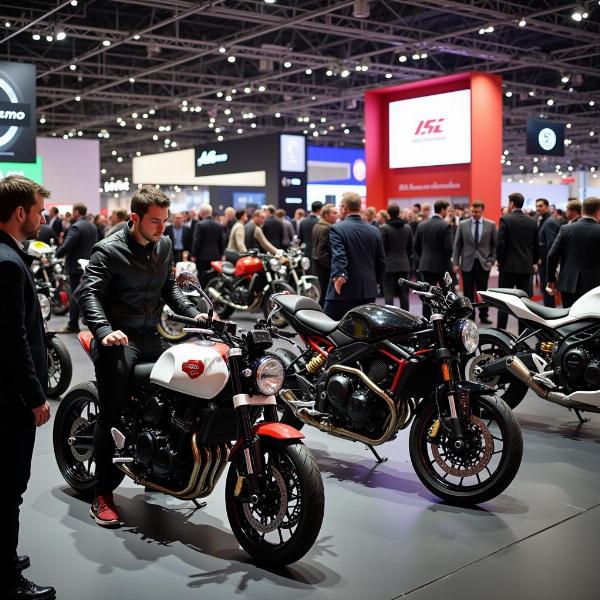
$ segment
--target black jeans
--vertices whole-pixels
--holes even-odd
[[[79,324],[80,312],[79,303],[75,291],[79,286],[84,272],[75,272],[69,273],[69,282],[71,289],[71,293],[69,307],[69,316],[68,327],[75,329],[81,329]]]
[[[36,431],[32,411],[23,405],[19,398],[5,398],[6,402],[3,402],[3,413],[0,419],[0,454],[3,458],[2,478],[0,476],[0,513],[2,520],[2,530],[0,534],[0,588],[15,581],[18,574],[16,567],[20,509],[30,476],[31,465]]]
[[[112,426],[120,430],[120,422],[130,377],[134,366],[141,362],[155,362],[164,351],[171,346],[155,329],[154,331],[128,333],[128,346],[104,346],[94,341],[91,348],[92,358],[94,363],[98,388],[100,409],[94,433],[94,450],[96,466],[96,494],[104,494],[112,491],[111,475],[113,471],[114,442],[111,433]]]
[[[541,263],[539,266],[539,275],[541,292],[542,292],[544,306],[549,307],[556,307],[556,301],[554,296],[552,296],[546,292],[547,278],[547,267],[546,258],[543,258]]]
[[[422,280],[432,285],[436,285],[444,280],[444,273],[437,273],[425,271],[421,271],[421,276]],[[431,315],[431,310],[428,304],[423,303],[423,308],[422,313],[423,317],[428,319]]]
[[[331,276],[331,269],[323,266],[320,264],[313,261],[315,274],[318,278],[321,289],[321,294],[320,303],[321,307],[325,307],[325,299],[327,292],[327,290]]]
[[[409,310],[409,301],[408,288],[397,284],[399,278],[408,278],[408,272],[386,272],[384,276],[383,287],[384,299],[386,305],[394,305],[394,300],[395,296],[399,296],[401,308],[407,311]]]
[[[520,289],[526,292],[530,298],[532,294],[532,274],[523,274],[500,272],[499,275],[498,286],[501,288],[513,288]],[[499,329],[506,329],[508,320],[508,313],[504,311],[498,310],[498,323],[497,325]],[[519,334],[525,329],[519,322]]]
[[[465,296],[473,302],[475,301],[475,289],[479,292],[487,290],[489,277],[489,271],[484,270],[479,260],[475,260],[472,270],[462,272],[463,282],[463,291]],[[479,309],[480,318],[487,319],[488,313],[488,306],[484,306]]]
[[[364,304],[374,303],[375,298],[370,298],[368,299],[344,300],[326,300],[324,310],[325,314],[331,318],[338,321],[351,309]]]

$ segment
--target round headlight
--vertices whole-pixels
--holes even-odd
[[[277,271],[280,265],[280,262],[278,258],[270,258],[269,261],[269,265],[272,270]]]
[[[306,256],[301,259],[301,266],[303,270],[308,271],[310,267],[310,259]]]
[[[475,322],[469,319],[459,319],[455,325],[458,337],[466,353],[471,354],[477,349],[479,341],[479,331]]]
[[[285,377],[285,370],[282,363],[278,359],[271,357],[266,357],[259,360],[256,368],[255,377],[255,385],[262,395],[274,395],[280,390],[283,385]]]
[[[44,294],[38,293],[38,299],[40,306],[43,319],[48,319],[51,313],[51,306],[49,298]]]

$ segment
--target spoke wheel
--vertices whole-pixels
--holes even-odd
[[[64,343],[56,337],[52,336],[47,338],[48,383],[47,395],[52,398],[57,398],[67,390],[70,384],[72,376],[72,363],[70,355]]]
[[[416,473],[427,488],[439,497],[453,504],[474,504],[486,501],[498,495],[512,482],[520,466],[522,455],[522,435],[517,422],[507,405],[498,398],[482,396],[471,399],[471,417],[465,429],[466,436],[462,447],[458,447],[452,433],[442,426],[435,442],[431,442],[428,436],[439,416],[436,403],[428,402],[424,404],[414,420],[410,435],[410,455]],[[442,413],[442,418],[448,418],[447,410]]]
[[[282,281],[274,281],[272,284],[272,289],[266,292],[263,302],[263,311],[266,319],[277,306],[277,304],[271,299],[272,295],[283,292],[287,292],[294,295],[294,290],[286,283]],[[283,328],[288,324],[282,310],[278,310],[273,314],[272,323],[277,328]]]
[[[184,330],[185,325],[175,321],[170,318],[171,312],[169,308],[165,304],[161,311],[157,328],[160,334],[166,339],[174,342],[181,341],[190,336]]]

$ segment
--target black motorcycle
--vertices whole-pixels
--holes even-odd
[[[286,387],[278,395],[285,405],[282,421],[299,428],[306,424],[335,436],[366,444],[379,461],[383,461],[374,447],[394,439],[398,431],[410,426],[410,456],[417,475],[429,490],[446,501],[457,504],[481,503],[500,494],[516,476],[522,457],[522,438],[519,426],[507,405],[488,386],[460,379],[460,362],[477,348],[478,328],[469,317],[474,313],[470,301],[452,292],[451,279],[448,275],[443,288],[401,279],[398,283],[413,290],[433,309],[430,321],[397,308],[372,303],[350,310],[339,323],[327,317],[314,300],[294,295],[276,295],[274,300],[291,326],[304,342],[299,354],[279,349],[277,355],[286,361]],[[289,337],[286,333],[274,331],[274,335]]]
[[[27,252],[36,258],[32,265],[35,280],[40,283],[48,286],[51,312],[56,315],[63,315],[67,313],[69,309],[71,290],[64,271],[64,259],[59,259],[55,257],[56,248],[40,241],[33,241],[28,246]]]

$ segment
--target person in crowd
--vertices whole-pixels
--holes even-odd
[[[546,270],[548,253],[558,234],[560,227],[558,223],[552,216],[548,200],[541,198],[536,200],[536,208],[539,216],[538,225],[539,258],[538,265],[538,269],[540,281],[540,287],[542,291],[544,306],[551,307],[555,307],[555,298],[546,291],[547,279]]]
[[[315,224],[312,234],[312,250],[311,261],[313,265],[313,270],[319,281],[321,289],[320,305],[324,307],[326,294],[330,279],[331,269],[330,227],[337,222],[338,216],[338,211],[335,205],[328,203],[322,207],[319,221]]]
[[[566,206],[565,215],[568,223],[572,223],[577,221],[581,218],[582,212],[582,206],[580,201],[576,198],[570,198]]]
[[[113,498],[113,483],[115,467],[112,463],[114,444],[111,434],[111,427],[118,428],[131,372],[138,361],[154,362],[169,345],[157,332],[157,322],[164,302],[176,313],[193,318],[200,316],[193,304],[187,300],[175,283],[173,271],[173,256],[170,237],[163,235],[168,216],[170,201],[162,192],[151,186],[144,186],[135,192],[131,201],[131,222],[124,229],[104,239],[95,246],[81,285],[80,301],[85,320],[93,334],[92,353],[98,388],[100,411],[94,434],[94,452],[96,467],[96,487],[91,513],[98,525],[115,527],[122,523]]]
[[[367,208],[366,213],[367,211],[367,219],[368,223],[378,228],[379,228],[380,224],[378,218],[378,212],[376,208],[372,206]]]
[[[192,250],[193,236],[191,228],[184,226],[184,217],[182,213],[177,213],[173,218],[172,223],[166,226],[165,233],[171,240],[174,258],[174,262],[176,263],[181,261],[182,253],[185,251],[191,252]]]
[[[17,554],[20,509],[30,476],[36,429],[50,420],[50,407],[46,399],[48,377],[47,368],[47,355],[43,322],[32,273],[30,269],[33,258],[23,251],[23,242],[27,239],[35,239],[45,219],[43,215],[45,197],[49,197],[49,191],[28,178],[12,175],[0,181],[0,278],[4,285],[0,297],[0,327],[5,351],[0,365],[2,417],[0,421],[0,452],[4,465],[0,487],[0,512],[2,516],[2,530],[0,536],[0,598],[49,599],[56,597],[52,587],[41,587],[24,577],[21,572],[30,566],[30,557]]]
[[[66,234],[66,230],[70,227],[72,220],[72,213],[68,211],[66,211],[64,215],[62,217],[62,231],[61,233],[64,240],[64,235]]]
[[[224,214],[223,232],[225,246],[227,246],[229,239],[231,231],[236,221],[235,214],[236,216],[236,210],[230,206],[225,209]]]
[[[440,199],[434,203],[434,214],[430,219],[421,222],[418,226],[414,245],[416,254],[419,258],[418,269],[424,281],[430,284],[435,285],[443,281],[445,273],[451,271],[452,239],[452,230],[450,224],[445,220],[449,203]],[[423,304],[423,316],[428,319],[432,312],[428,305]],[[429,205],[423,205],[423,209]]]
[[[196,212],[193,210],[183,211],[184,219],[184,226],[189,227],[193,234],[195,228],[199,221],[199,220],[196,216]]]
[[[285,209],[277,209],[275,213],[276,218],[281,221],[283,227],[282,246],[283,249],[286,249],[290,247],[296,235],[291,221],[286,217]]]
[[[274,254],[274,255],[278,253],[278,249],[267,240],[262,230],[262,225],[264,224],[266,217],[265,211],[261,209],[256,209],[252,215],[252,219],[248,221],[244,227],[245,233],[244,241],[247,249],[249,250],[258,248],[264,252]]]
[[[554,211],[553,216],[554,220],[556,221],[559,227],[561,227],[566,224],[568,223],[568,219],[566,217],[565,212],[561,209],[558,208]]]
[[[390,218],[389,214],[386,210],[382,210],[377,212],[376,218],[377,222],[379,228],[380,227],[386,223]]]
[[[83,270],[78,261],[82,259],[89,260],[93,246],[98,241],[98,233],[96,227],[86,219],[87,207],[83,204],[75,204],[72,209],[73,215],[73,222],[67,233],[63,244],[58,249],[56,253],[57,258],[65,257],[65,269],[68,276],[71,293],[69,305],[69,319],[67,325],[57,332],[64,334],[78,333],[80,329],[79,325],[80,309],[76,291],[80,283],[83,274]]]
[[[511,288],[515,287],[524,291],[531,297],[532,289],[531,281],[532,275],[537,269],[539,254],[539,246],[536,221],[524,214],[522,209],[524,202],[524,198],[522,194],[515,192],[509,195],[508,213],[500,218],[500,222],[497,239],[497,255],[499,271],[499,278],[498,285],[502,288]],[[499,311],[498,316],[498,328],[506,330],[508,315],[505,311]]]
[[[393,306],[395,296],[399,296],[401,308],[408,311],[409,307],[408,289],[398,285],[398,278],[408,278],[411,269],[410,258],[412,254],[413,242],[412,230],[406,221],[400,217],[400,208],[396,205],[390,205],[387,210],[390,219],[380,227],[386,261],[383,288],[385,303]]]
[[[374,301],[378,294],[378,284],[382,285],[385,268],[385,258],[381,236],[378,230],[371,225],[362,221],[360,213],[362,199],[359,194],[350,192],[343,194],[340,211],[343,221],[330,226],[331,264],[331,276],[327,290],[324,311],[331,319],[339,320],[351,308]]]
[[[221,260],[224,253],[225,247],[222,233],[223,231],[222,226],[213,220],[212,216],[213,210],[211,204],[206,204],[201,207],[200,212],[201,219],[195,227],[191,255],[196,264],[199,278],[201,285],[206,285],[211,268],[210,261]]]
[[[283,223],[275,216],[276,209],[274,205],[268,205],[266,208],[266,214],[268,215],[262,227],[263,232],[268,241],[277,248],[283,248],[283,242],[284,230]]]
[[[496,263],[497,228],[493,221],[483,218],[485,207],[482,201],[474,201],[471,207],[471,218],[461,221],[458,226],[454,242],[452,261],[455,274],[462,272],[463,287],[464,295],[473,302],[475,301],[475,291],[483,291],[487,289],[491,267]],[[480,323],[487,325],[491,324],[488,315],[488,306],[481,306],[479,310]]]
[[[248,252],[245,243],[245,226],[248,221],[248,214],[246,210],[238,210],[235,215],[236,221],[232,228],[225,252],[225,256],[228,261],[235,263],[239,258],[239,254]]]
[[[421,212],[422,207],[420,203],[414,203],[412,207],[412,212],[416,221],[419,217]]]
[[[561,228],[548,254],[547,263],[548,285],[554,294],[556,289],[560,290],[563,308],[570,308],[577,299],[595,287],[600,285],[600,270],[598,266],[597,254],[600,244],[600,198],[590,197],[584,200],[582,208],[583,216]],[[556,271],[560,263],[560,272],[557,283]]]
[[[128,211],[123,208],[118,208],[111,211],[110,227],[106,232],[105,237],[108,237],[125,227],[127,223],[128,215]]]
[[[42,224],[38,233],[36,239],[50,245],[56,245],[58,242],[58,237],[54,229],[50,225],[46,224]]]
[[[62,220],[59,214],[58,207],[52,206],[49,210],[49,215],[50,217],[48,225],[54,230],[56,240],[60,239],[60,234],[63,233],[63,225]]]
[[[299,238],[300,242],[305,244],[306,246],[305,252],[307,256],[312,256],[312,232],[314,225],[318,222],[323,203],[319,201],[316,201],[311,204],[311,214],[302,220],[299,226]]]
[[[427,221],[431,218],[431,212],[432,208],[430,203],[424,203],[421,208],[420,217],[420,222]]]
[[[292,221],[292,224],[294,227],[296,235],[299,235],[299,226],[301,221],[305,218],[306,214],[305,210],[301,208],[297,209],[296,209],[294,213],[294,217]]]
[[[98,241],[104,238],[106,233],[108,222],[106,216],[102,214],[98,214],[94,216],[93,223],[97,230],[98,236]]]

